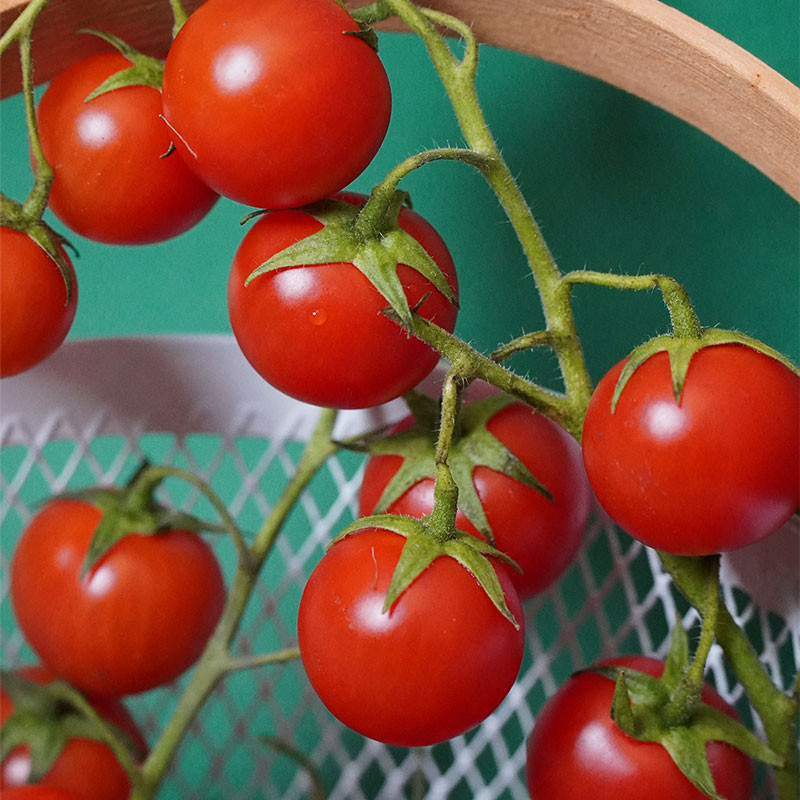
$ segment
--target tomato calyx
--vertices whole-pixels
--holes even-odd
[[[14,704],[14,709],[0,728],[0,764],[18,747],[28,747],[30,754],[30,771],[26,782],[35,784],[48,774],[70,740],[78,738],[109,744],[109,739],[113,736],[115,746],[123,746],[136,760],[144,755],[128,733],[107,719],[100,720],[96,712],[89,712],[90,705],[77,690],[61,679],[42,684],[28,679],[16,672],[3,670],[2,675],[3,690]]]
[[[110,44],[131,62],[131,66],[111,75],[85,98],[84,102],[88,102],[104,94],[113,90],[130,86],[149,86],[161,90],[164,68],[163,63],[154,57],[148,56],[138,51],[116,35],[99,30],[86,28],[77,32],[97,36]]]
[[[778,361],[796,374],[800,375],[800,370],[785,356],[778,351],[755,339],[739,332],[710,328],[704,328],[698,337],[688,336],[666,335],[653,338],[633,350],[618,378],[611,401],[611,410],[613,414],[618,402],[628,382],[638,367],[657,353],[664,352],[668,354],[674,397],[677,404],[680,405],[683,389],[690,363],[694,355],[702,348],[728,344],[739,344],[750,348]]]
[[[320,265],[330,263],[351,263],[362,272],[387,302],[405,328],[410,331],[412,326],[412,311],[397,272],[398,264],[404,264],[424,276],[454,305],[458,305],[457,299],[440,268],[417,240],[398,226],[398,214],[408,195],[402,192],[395,192],[391,202],[376,219],[365,225],[358,206],[332,197],[298,209],[312,216],[324,226],[321,230],[278,252],[251,272],[245,281],[246,286],[263,274],[288,267]]]
[[[498,394],[469,403],[460,409],[448,458],[449,467],[458,489],[458,507],[469,521],[490,544],[496,543],[473,479],[475,467],[483,466],[505,475],[539,493],[552,502],[553,496],[546,486],[497,438],[487,428],[488,421],[503,408],[517,401],[508,395]],[[376,513],[382,513],[420,480],[436,477],[436,424],[439,418],[423,410],[418,400],[413,410],[415,422],[411,429],[368,442],[364,448],[370,455],[393,455],[402,457],[402,464],[385,488],[375,509]]]
[[[55,231],[40,218],[31,219],[23,205],[0,193],[0,226],[16,230],[26,235],[39,246],[56,265],[64,281],[66,291],[65,306],[69,304],[75,287],[74,274],[63,248],[68,245],[77,255],[77,249],[64,237]]]
[[[589,671],[614,681],[615,687],[611,710],[612,719],[625,734],[639,741],[661,744],[684,775],[697,789],[713,800],[725,800],[716,790],[706,749],[708,743],[714,741],[727,743],[751,757],[775,767],[782,766],[782,759],[741,723],[700,699],[700,691],[692,693],[689,702],[679,702],[684,712],[677,718],[671,713],[679,694],[686,691],[686,675],[689,668],[688,639],[684,628],[679,623],[674,630],[670,649],[661,678],[624,666],[595,665]]]
[[[423,571],[438,557],[452,557],[465,569],[473,575],[496,608],[517,630],[521,625],[508,608],[498,576],[488,557],[493,558],[518,569],[513,560],[490,544],[454,527],[454,517],[449,523],[442,520],[442,515],[435,510],[431,515],[418,519],[396,514],[377,514],[362,518],[344,528],[337,536],[332,544],[346,537],[368,529],[387,530],[405,537],[406,541],[388,588],[382,612],[387,613],[402,594]]]
[[[124,488],[108,487],[94,487],[66,494],[61,497],[84,501],[100,509],[102,516],[93,534],[82,568],[81,576],[86,576],[97,563],[118,541],[131,534],[149,536],[172,530],[219,532],[225,529],[217,524],[202,520],[192,515],[159,504],[154,497],[154,493],[164,478],[160,473],[154,478],[148,474],[149,464],[143,463]]]

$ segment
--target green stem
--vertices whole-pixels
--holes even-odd
[[[290,647],[284,649],[264,654],[259,654],[247,656],[233,657],[229,658],[226,667],[226,673],[229,674],[235,672],[248,670],[299,659],[300,655],[299,647]]]
[[[658,289],[669,312],[674,335],[691,338],[699,338],[702,332],[702,327],[692,305],[685,288],[672,277],[661,274],[653,274],[632,276],[628,275],[618,275],[587,270],[582,270],[568,273],[561,278],[562,285],[570,287],[576,284],[587,284],[620,290],[644,291]]]
[[[516,374],[476,350],[459,338],[418,315],[412,314],[412,334],[429,344],[451,363],[458,374],[467,379],[479,378],[516,397],[557,422],[579,439],[584,411],[574,406],[565,396],[539,386]],[[393,312],[384,312],[391,317]]]
[[[29,34],[37,17],[48,3],[50,0],[31,0],[25,7],[0,38],[0,56],[4,53],[12,43],[16,41],[27,32]]]
[[[461,21],[440,12],[417,9],[410,0],[385,0],[385,4],[415,33],[423,39],[435,68],[447,92],[468,147],[485,158],[486,166],[482,172],[504,209],[517,235],[530,266],[541,298],[547,329],[554,337],[568,405],[582,416],[591,395],[592,388],[574,322],[569,295],[559,283],[561,275],[526,202],[500,152],[486,123],[477,95],[475,81],[478,53],[477,43],[469,26]],[[446,26],[460,35],[465,43],[465,55],[459,62],[432,23]]]
[[[503,361],[520,352],[538,347],[545,346],[553,347],[553,337],[548,331],[537,331],[522,335],[502,345],[496,349],[490,354],[490,358],[498,363]]]
[[[739,627],[724,604],[719,603],[715,629],[716,638],[737,678],[745,690],[763,725],[768,743],[772,749],[784,759],[784,766],[775,770],[779,800],[795,800],[800,794],[800,762],[797,745],[798,722],[800,715],[797,696],[787,696],[775,686],[744,633]],[[659,553],[662,562],[672,577],[675,584],[693,606],[700,609],[705,600],[705,572],[702,559]]]
[[[413,155],[394,167],[379,184],[373,188],[367,201],[362,208],[356,220],[355,230],[365,236],[381,228],[383,222],[393,205],[397,188],[401,180],[413,171],[428,163],[440,160],[454,160],[469,164],[482,171],[486,168],[486,159],[480,154],[464,148],[436,148]]]
[[[708,656],[715,639],[716,628],[719,615],[720,598],[719,581],[719,555],[702,559],[704,571],[703,601],[697,608],[702,618],[702,625],[700,639],[692,661],[687,671],[673,692],[663,712],[663,718],[668,727],[672,727],[684,724],[690,717],[700,699],[703,690],[705,669]],[[678,618],[675,625],[681,625],[682,621]]]
[[[188,16],[180,0],[169,0],[173,15],[173,22],[172,37],[175,38],[180,30],[187,20]]]
[[[236,661],[232,661],[230,646],[237,632],[260,571],[283,523],[294,504],[319,468],[338,447],[330,440],[337,412],[325,408],[304,451],[297,469],[256,537],[246,564],[240,564],[234,577],[220,621],[198,662],[170,720],[141,768],[141,781],[132,794],[130,800],[151,800],[177,751],[190,724],[214,689],[232,667],[238,669]],[[272,663],[294,657],[294,651],[286,650],[280,656],[274,655]]]

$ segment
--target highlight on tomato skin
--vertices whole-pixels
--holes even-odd
[[[105,743],[86,738],[70,738],[44,777],[35,786],[43,791],[72,793],[81,800],[116,800],[128,796],[131,786],[129,778],[111,750]],[[97,712],[127,735],[136,749],[136,755],[140,760],[147,754],[147,744],[132,716],[118,699],[96,698],[89,700]],[[16,796],[12,788],[28,785],[31,767],[30,749],[26,746],[19,746],[8,753],[0,766],[0,786],[3,798]],[[42,665],[19,667],[17,673],[28,680],[47,685],[55,676]],[[5,691],[0,689],[0,728],[4,725],[15,709],[15,704]]]
[[[111,76],[132,66],[130,61],[120,53],[115,51],[92,55],[73,64],[55,78],[43,93],[36,112],[43,152],[55,172],[48,202],[50,210],[71,230],[91,240],[110,244],[139,245],[164,241],[185,232],[206,216],[218,199],[218,195],[196,176],[177,153],[166,155],[170,149],[172,134],[161,117],[161,94],[155,86],[136,85],[117,88],[85,102],[86,97]]]
[[[26,526],[12,556],[10,571],[10,594],[19,629],[45,666],[80,690],[92,696],[115,697],[143,692],[174,680],[198,660],[221,615],[225,600],[225,583],[217,560],[210,546],[195,532],[175,528],[144,536],[133,532],[116,542],[84,576],[82,572],[89,545],[102,513],[98,507],[79,499],[60,497],[48,501]]]
[[[351,263],[339,262],[288,267],[260,275],[244,286],[251,273],[273,255],[321,230],[324,225],[304,209],[272,211],[260,217],[245,235],[235,255],[228,280],[228,310],[231,327],[239,347],[254,369],[270,384],[287,395],[313,405],[338,408],[366,408],[386,403],[406,393],[432,372],[440,355],[425,343],[412,336],[382,313],[388,303],[363,273]],[[396,268],[409,304],[420,315],[452,333],[459,310],[419,272],[401,263]],[[434,228],[419,214],[407,208],[399,210],[398,226],[416,239],[441,270],[451,290],[457,295],[458,287],[455,265],[446,245]],[[365,196],[349,192],[337,194],[334,198],[358,206],[366,200]]]
[[[708,800],[680,771],[664,747],[659,743],[638,741],[619,730],[610,713],[615,685],[612,679],[587,671],[583,671],[571,677],[546,703],[537,716],[527,746],[526,775],[531,800],[641,800],[648,797],[675,800]],[[753,760],[731,745],[713,741],[707,744],[707,754],[718,793],[728,800],[750,800],[754,781]],[[663,672],[663,662],[642,656],[625,656],[601,663],[628,667],[656,676]],[[737,719],[734,710],[712,687],[705,685],[702,695],[702,701]]]
[[[800,494],[800,377],[776,359],[743,344],[720,344],[700,348],[691,359],[679,403],[675,401],[667,353],[657,353],[638,366],[623,389],[612,414],[611,399],[625,360],[613,367],[599,383],[591,399],[584,422],[582,446],[587,474],[600,504],[617,524],[644,544],[676,555],[705,555],[733,550],[755,543],[779,529],[799,509]]]
[[[34,367],[57,350],[68,334],[76,313],[78,298],[78,287],[73,266],[65,251],[61,249],[72,276],[72,291],[68,301],[66,283],[57,265],[39,245],[25,233],[0,225],[0,256],[2,263],[0,274],[0,376],[4,378],[20,374]]]
[[[351,534],[333,544],[313,570],[302,595],[298,617],[298,640],[302,662],[312,686],[328,710],[347,726],[363,735],[388,744],[408,747],[429,745],[460,735],[483,721],[503,701],[518,675],[524,651],[524,619],[521,604],[503,566],[495,566],[509,609],[520,625],[518,629],[495,608],[476,579],[451,557],[439,557],[413,581],[388,612],[382,611],[387,590],[406,538],[377,528]]]
[[[361,29],[337,0],[206,0],[187,20],[173,42],[166,58],[162,92],[164,116],[174,133],[175,144],[188,165],[218,193],[255,208],[280,209],[310,204],[346,187],[366,168],[384,140],[391,113],[391,93],[388,78],[376,51],[358,35]]]

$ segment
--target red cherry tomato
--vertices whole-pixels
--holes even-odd
[[[362,172],[379,148],[387,129],[392,105],[387,75],[373,47],[355,35],[360,28],[336,0],[207,0],[189,18],[174,41],[167,56],[163,84],[163,114],[174,132],[175,144],[196,173],[218,192],[239,202],[262,208],[285,208],[308,204],[343,188]]]
[[[668,798],[672,800],[706,800],[706,796],[694,787],[680,771],[661,744],[633,739],[619,729],[610,714],[615,684],[608,678],[589,672],[582,672],[575,675],[549,699],[537,717],[528,745],[527,768],[528,787],[532,800],[639,800],[643,798]],[[729,800],[750,800],[753,783],[753,763],[747,756],[730,745],[711,741],[707,747],[707,754],[718,793]],[[625,657],[604,663],[621,665],[657,676],[663,671],[663,664],[655,659],[640,657]],[[701,700],[735,718],[735,712],[711,687],[705,686]]]
[[[55,172],[48,205],[62,222],[78,234],[97,241],[119,244],[144,244],[164,240],[186,231],[204,217],[217,200],[217,195],[197,178],[177,153],[161,158],[169,149],[171,134],[161,117],[161,94],[155,87],[138,85],[117,89],[85,102],[85,98],[111,75],[132,65],[121,53],[111,52],[91,56],[74,64],[55,78],[43,94],[37,110],[37,117],[44,154]]]
[[[198,535],[184,530],[167,531],[150,536],[132,534],[118,540],[83,578],[80,571],[92,536],[101,516],[100,510],[85,501],[65,498],[52,500],[32,519],[16,547],[11,566],[11,597],[21,631],[47,667],[87,693],[100,696],[117,696],[144,691],[175,679],[198,658],[221,613],[225,591],[221,572],[211,549]]]
[[[0,227],[0,257],[2,261],[0,278],[0,377],[16,375],[32,367],[53,353],[64,340],[72,324],[77,306],[77,284],[71,262],[67,259],[73,279],[72,292],[68,303],[66,284],[57,266],[41,247],[26,234],[6,227]]]
[[[497,570],[509,608],[522,627],[518,630],[495,608],[475,578],[453,559],[439,556],[403,593],[387,614],[381,611],[405,538],[387,531],[371,529],[350,535],[332,545],[312,572],[301,598],[298,620],[298,638],[301,657],[312,686],[328,709],[343,723],[362,734],[385,743],[406,746],[424,746],[459,735],[481,722],[502,702],[516,678],[522,660],[524,641],[522,608],[504,569]]]
[[[487,423],[486,428],[507,447],[552,494],[553,500],[505,475],[485,466],[476,466],[473,472],[473,481],[495,539],[495,545],[514,560],[524,571],[509,570],[509,575],[522,601],[539,593],[559,577],[571,562],[579,547],[591,504],[591,494],[582,463],[580,448],[574,439],[555,423],[521,403],[514,403],[498,411]],[[362,517],[373,513],[386,486],[401,466],[403,460],[398,456],[373,456],[367,463],[359,496],[359,512]],[[433,479],[422,479],[387,508],[388,512],[420,518],[433,510]],[[455,522],[458,529],[484,538],[460,511]]]
[[[35,786],[42,787],[42,798],[47,797],[45,789],[61,790],[84,800],[118,800],[128,796],[131,786],[127,775],[108,746],[98,741],[84,738],[74,738],[69,740],[47,773]],[[9,789],[27,784],[31,767],[30,752],[27,746],[12,749],[0,766],[0,784],[4,798],[17,796]],[[137,748],[139,757],[144,757],[147,746],[133,719],[122,703],[114,699],[96,699],[91,703],[99,714],[127,734]],[[19,670],[21,676],[41,684],[49,683],[53,677],[49,671],[41,667],[27,667]],[[5,691],[0,690],[0,726],[4,725],[16,707]],[[34,792],[24,796],[39,797]]]
[[[31,785],[20,787],[10,788],[4,791],[3,796],[3,800],[83,800],[83,799],[69,792],[61,791],[63,790],[37,785]]]
[[[323,228],[320,222],[302,210],[281,210],[262,216],[245,236],[235,256],[228,283],[228,306],[232,330],[245,356],[260,375],[282,392],[314,405],[342,408],[366,408],[392,400],[413,388],[432,371],[439,357],[428,345],[412,337],[380,312],[389,304],[353,264],[341,263],[291,267],[263,274],[244,287],[245,281],[252,271],[276,253]],[[402,263],[397,269],[411,307],[416,307],[419,314],[452,332],[458,311],[427,279]],[[454,263],[445,245],[431,225],[415,212],[403,207],[399,216],[399,226],[414,237],[437,263],[454,292],[458,292]],[[363,195],[343,194],[338,197],[356,205],[364,200]]]
[[[600,381],[589,405],[583,429],[583,451],[587,474],[599,501],[611,517],[632,536],[657,549],[683,555],[703,555],[740,548],[764,538],[784,524],[800,505],[800,378],[776,360],[738,343],[701,348],[690,361],[680,403],[675,402],[666,352],[654,355],[638,368],[627,383],[612,415],[611,398],[624,361],[616,366]]]

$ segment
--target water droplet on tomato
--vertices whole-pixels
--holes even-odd
[[[311,323],[317,326],[323,325],[327,319],[327,312],[323,309],[316,309],[311,312]]]

